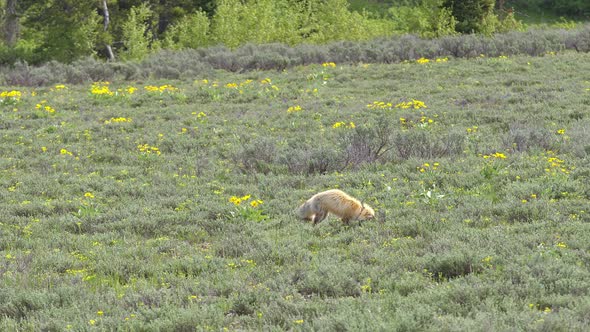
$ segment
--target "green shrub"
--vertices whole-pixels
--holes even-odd
[[[50,60],[55,60],[68,63],[81,57],[94,54],[94,48],[101,26],[101,19],[91,1],[87,0],[81,1],[73,1],[69,0],[56,3],[36,2],[28,6],[26,12],[22,19],[22,33],[20,37],[27,42],[35,45],[35,52],[28,58],[24,60],[34,63],[43,63]]]
[[[174,49],[196,48],[208,46],[211,43],[209,34],[210,24],[207,14],[199,10],[198,12],[185,16],[178,22],[168,27],[164,43],[164,47]]]
[[[148,26],[147,22],[151,17],[152,13],[147,4],[144,3],[137,7],[133,7],[130,11],[126,22],[124,22],[122,26],[123,34],[123,44],[125,48],[120,56],[126,60],[140,60],[147,56],[150,51],[150,40],[147,35],[148,31]]]
[[[385,158],[394,147],[394,139],[395,130],[392,122],[383,117],[374,127],[357,127],[352,131],[346,132],[340,140],[345,156],[344,167],[348,167],[357,168],[361,165],[367,163],[373,163],[378,161],[385,162],[392,158]]]
[[[368,19],[366,15],[360,14],[356,12],[350,12],[348,9],[348,2],[345,0],[329,0],[325,1],[312,1],[312,11],[308,12],[312,24],[315,28],[314,31],[310,31],[308,39],[312,42],[317,43],[323,43],[336,40],[361,40],[370,38],[371,36],[367,23]],[[308,22],[302,26],[307,26],[310,22]]]
[[[378,36],[390,34],[390,25],[384,21],[370,20],[367,15],[349,11],[347,0],[331,0],[325,1],[313,0],[306,2],[302,2],[287,0],[274,1],[268,0],[250,1],[223,0],[218,3],[216,12],[212,19],[211,38],[215,41],[231,48],[235,48],[246,43],[265,43],[280,42],[290,44],[295,44],[307,41],[313,43],[324,43],[336,40],[363,40]]]
[[[259,45],[249,44],[233,50],[222,46],[214,46],[206,48],[176,50],[178,51],[161,50],[146,57],[140,62],[132,61],[113,63],[106,63],[90,57],[80,59],[45,76],[43,66],[35,67],[21,64],[0,69],[0,74],[5,82],[16,85],[33,86],[61,83],[79,83],[87,80],[110,81],[116,77],[136,79],[152,76],[160,78],[185,78],[209,75],[213,69],[221,69],[234,72],[245,70],[275,69],[280,70],[307,64],[333,62],[338,64],[355,63],[392,63],[415,60],[421,57],[430,58],[452,56],[456,58],[491,57],[525,54],[532,56],[542,56],[550,52],[560,52],[566,50],[574,50],[578,52],[590,52],[590,25],[584,25],[577,29],[570,30],[556,29],[540,29],[523,32],[515,31],[495,34],[492,38],[476,34],[445,36],[434,39],[426,39],[411,35],[407,35],[375,39],[368,41],[341,41],[323,45],[301,44],[294,46],[276,43]]]
[[[393,7],[388,10],[389,14],[395,25],[395,30],[406,33],[413,33],[418,34],[423,37],[430,38],[456,34],[455,29],[456,23],[450,9],[443,6],[444,0],[423,0],[419,5],[410,7],[406,6]]]
[[[457,21],[456,26],[457,32],[468,33],[480,32],[487,34],[494,32],[497,24],[497,18],[494,14],[494,10],[495,0],[445,0],[443,4],[445,7],[450,9],[453,16]]]

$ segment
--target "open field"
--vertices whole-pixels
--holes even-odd
[[[485,57],[467,60],[442,58],[385,65],[344,65],[329,63],[291,68],[284,71],[218,72],[192,80],[118,82],[31,88],[3,87],[0,115],[0,331],[120,330],[125,331],[322,330],[326,331],[465,330],[522,330],[581,331],[590,329],[590,54],[568,52],[540,57]],[[317,226],[297,220],[293,210],[314,193],[337,187],[373,206],[378,220],[346,227],[332,216]]]

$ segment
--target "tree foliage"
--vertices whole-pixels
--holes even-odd
[[[522,27],[511,12],[498,16],[494,10],[495,0],[416,0],[382,1],[381,4],[393,6],[385,16],[375,16],[365,11],[351,11],[348,0],[103,0],[4,0],[0,2],[3,33],[3,42],[0,46],[0,64],[23,60],[32,64],[50,61],[71,62],[84,57],[96,55],[101,58],[139,60],[162,47],[173,49],[195,48],[219,44],[233,49],[247,43],[283,43],[291,45],[302,43],[322,43],[341,40],[361,40],[401,33],[411,33],[430,38],[461,33],[480,33],[488,35]],[[590,11],[588,1],[534,0],[530,4],[544,9],[551,2],[560,12],[580,15]],[[522,0],[501,1],[501,9],[522,2]],[[107,6],[110,20],[108,25],[104,25]]]
[[[94,44],[97,38],[101,20],[96,10],[96,0],[51,0],[34,2],[29,6],[23,19],[23,39],[35,41],[34,51],[37,58],[31,59],[35,61],[42,61],[51,59],[64,62],[70,62],[82,56],[93,54]]]
[[[456,30],[463,33],[481,32],[494,16],[494,10],[495,0],[445,0],[443,6],[450,9],[452,14],[457,21]]]
[[[149,28],[149,19],[152,13],[148,6],[146,4],[142,4],[137,7],[132,7],[128,18],[122,26],[123,30],[122,35],[125,48],[123,54],[123,58],[127,60],[141,60],[144,56],[148,54],[150,46],[150,40],[147,35]]]

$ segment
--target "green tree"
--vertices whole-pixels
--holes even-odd
[[[93,0],[46,0],[44,1],[22,1],[19,6],[23,13],[22,28],[22,38],[32,44],[34,49],[34,57],[28,60],[32,62],[42,62],[53,59],[63,62],[70,62],[82,56],[93,54],[101,20],[96,10],[97,2]]]
[[[12,47],[16,44],[20,27],[18,22],[17,5],[17,0],[6,0],[4,18],[3,26],[3,30],[4,40],[7,46]]]
[[[122,32],[123,43],[125,48],[121,56],[126,60],[141,60],[150,52],[150,39],[147,35],[149,27],[148,21],[152,15],[152,12],[147,4],[142,4],[137,7],[131,8],[128,18],[122,26],[123,31]]]
[[[165,47],[174,49],[195,48],[206,46],[210,43],[210,35],[209,37],[210,24],[209,20],[205,12],[197,11],[196,13],[187,15],[183,17],[176,23],[168,27],[164,44]]]
[[[450,8],[452,14],[456,20],[456,30],[461,33],[490,32],[489,30],[494,30],[493,26],[497,18],[494,13],[495,0],[446,0],[443,4],[445,7]]]
[[[395,24],[396,31],[407,33],[412,33],[419,34],[423,37],[429,38],[442,36],[456,34],[455,28],[456,22],[452,14],[450,9],[443,6],[443,0],[422,0],[418,6],[397,6],[389,9],[389,13]]]

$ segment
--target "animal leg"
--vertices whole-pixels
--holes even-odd
[[[315,225],[322,221],[326,218],[327,214],[327,211],[319,211],[319,212],[315,214],[313,221],[314,221],[314,225]]]

